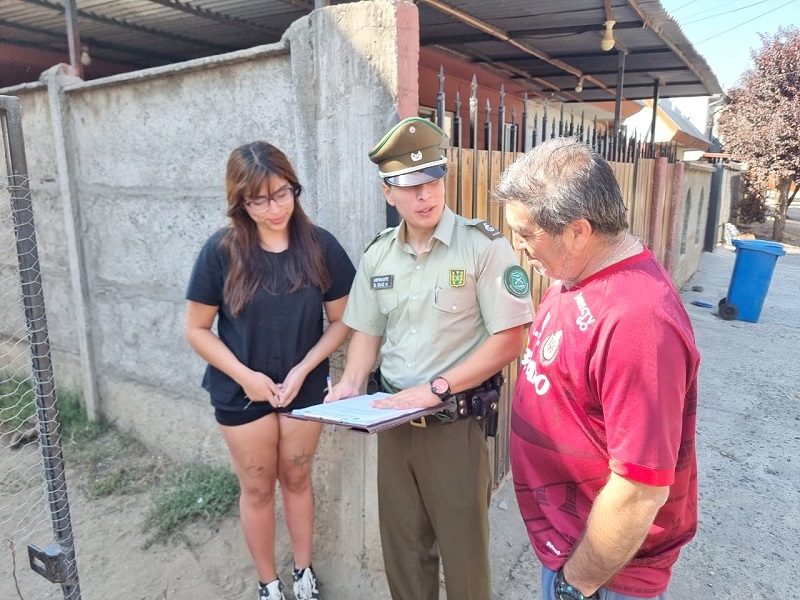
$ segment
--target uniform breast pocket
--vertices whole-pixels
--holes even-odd
[[[388,340],[390,340],[397,335],[395,326],[398,319],[398,293],[392,290],[376,292],[378,309],[384,320],[384,330]]]
[[[437,333],[448,332],[448,335],[457,334],[458,330],[468,330],[475,326],[477,307],[476,293],[474,289],[452,289],[444,288],[439,290],[434,303],[436,311]]]

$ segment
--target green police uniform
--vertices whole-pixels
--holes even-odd
[[[405,224],[381,232],[362,257],[342,320],[355,330],[381,337],[380,357],[382,377],[388,386],[398,390],[425,383],[464,360],[492,334],[531,322],[533,314],[528,282],[508,241],[485,222],[462,218],[446,207],[426,250],[418,255],[405,240]],[[491,491],[491,472],[483,422],[468,418],[446,424],[436,423],[424,428],[404,425],[379,434],[378,480],[381,535],[387,576],[394,600],[438,600],[438,559],[433,545],[437,543],[444,565],[448,598],[463,600],[487,600],[491,598],[488,555],[488,508]]]

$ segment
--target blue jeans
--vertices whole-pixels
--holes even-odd
[[[542,589],[542,598],[545,600],[555,600],[553,591],[556,572],[542,566],[542,573],[541,577]],[[599,596],[600,600],[641,600],[643,598],[631,596],[621,594],[604,588],[599,588]],[[667,600],[667,592],[651,598],[653,600]]]

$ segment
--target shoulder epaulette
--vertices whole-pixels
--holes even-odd
[[[364,250],[365,253],[376,241],[389,232],[391,232],[394,228],[395,227],[390,227],[383,230],[376,235],[367,246]]]
[[[503,237],[502,231],[483,220],[477,219],[473,219],[466,222],[468,225],[472,226],[492,240],[495,240]]]

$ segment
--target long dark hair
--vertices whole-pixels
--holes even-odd
[[[327,291],[331,284],[321,245],[315,227],[302,208],[299,199],[302,189],[291,163],[283,152],[267,142],[257,141],[238,147],[230,153],[226,170],[227,215],[230,219],[229,228],[222,240],[222,247],[229,259],[229,269],[222,294],[233,315],[238,315],[252,299],[261,285],[270,293],[291,293],[311,285]],[[279,278],[275,257],[261,251],[256,224],[245,210],[244,198],[257,196],[264,184],[272,176],[282,177],[288,181],[294,192],[294,209],[289,222],[289,241],[284,268],[287,273]],[[289,281],[288,287],[280,289],[281,281]]]

